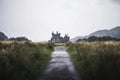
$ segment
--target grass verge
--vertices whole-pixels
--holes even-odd
[[[28,42],[22,43],[18,42],[15,42],[11,43],[0,43],[0,79],[3,80],[37,80],[39,75],[41,74],[47,64],[50,58],[51,54],[51,53],[53,50],[53,48],[54,44],[48,43],[43,43],[45,44],[39,43],[32,43]]]
[[[119,77],[120,73],[120,42],[81,42],[77,43],[70,43],[66,44],[67,48],[67,50],[70,54],[74,62],[76,68],[79,74],[82,79],[83,80],[120,80],[120,75]]]

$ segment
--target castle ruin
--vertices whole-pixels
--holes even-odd
[[[58,33],[58,30],[55,35],[54,31],[52,34],[52,37],[50,41],[50,42],[55,43],[53,42],[60,43],[65,42],[69,42],[70,40],[69,36],[68,36],[66,33],[64,37],[61,37],[61,33]]]

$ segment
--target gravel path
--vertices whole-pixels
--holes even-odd
[[[42,76],[42,79],[38,79],[41,80],[80,80],[79,77],[78,77],[73,64],[70,59],[70,57],[68,53],[66,52],[64,47],[62,46],[57,46],[59,47],[55,47],[55,49],[51,57],[51,59],[45,71]]]

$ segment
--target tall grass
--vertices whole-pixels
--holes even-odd
[[[120,80],[120,42],[81,42],[77,43],[70,43],[66,44],[68,52],[69,52],[74,62],[75,66],[76,67],[78,71],[80,76],[81,76],[82,80]]]
[[[53,50],[53,46],[55,45],[48,43],[44,44],[40,43],[36,44],[37,43],[24,42],[26,43],[14,42],[12,43],[0,43],[0,80],[37,80],[38,76],[41,74],[48,62],[50,58],[51,52]]]

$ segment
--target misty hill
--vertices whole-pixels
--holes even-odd
[[[109,30],[101,30],[94,32],[88,35],[91,36],[98,36],[96,37],[108,36],[109,34]]]
[[[88,38],[88,36],[78,36],[76,37],[71,39],[70,41],[74,42],[75,41],[79,40],[80,39]]]
[[[101,37],[105,36],[108,37],[108,36],[114,38],[120,39],[120,26],[118,26],[109,30],[99,30],[90,34],[87,36],[81,36],[83,37],[79,36],[71,39],[71,41],[76,41],[80,39],[88,38],[92,36]]]
[[[7,40],[9,38],[2,32],[0,32],[0,40]]]
[[[19,41],[30,41],[28,38],[24,37],[19,37],[13,38],[15,37],[9,38],[2,32],[0,32],[0,40],[2,41],[6,40]]]
[[[108,36],[114,38],[120,39],[120,26],[113,28],[109,30],[100,30],[93,33],[89,34],[89,36],[94,36],[99,37]]]

